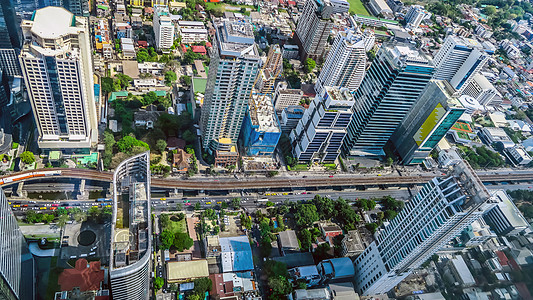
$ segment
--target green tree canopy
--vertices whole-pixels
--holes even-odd
[[[175,82],[177,80],[177,76],[175,72],[171,71],[167,71],[165,74],[165,83],[167,86],[171,86],[173,82]]]
[[[182,233],[180,232],[175,234],[175,238],[173,244],[174,247],[180,252],[193,246],[193,240],[189,237],[188,233]]]
[[[122,138],[122,139],[117,142],[117,147],[120,152],[129,153],[131,153],[134,147],[138,146],[144,148],[146,151],[150,149],[147,143],[144,142],[136,139],[135,137],[129,135]]]
[[[155,290],[158,291],[163,287],[164,283],[164,279],[160,277],[157,277],[157,275],[154,279],[154,283],[153,285]]]
[[[35,162],[35,158],[33,153],[30,151],[24,151],[20,156],[21,161],[26,164],[33,164]]]
[[[163,153],[165,150],[167,146],[167,142],[164,140],[163,139],[159,139],[158,141],[157,139],[156,145],[156,149],[161,153]]]
[[[316,206],[313,204],[304,204],[300,205],[295,215],[296,224],[300,227],[306,227],[319,220],[319,217]]]
[[[170,249],[174,242],[174,234],[169,230],[162,230],[164,231],[160,234],[161,248],[165,249]]]
[[[307,73],[309,73],[314,70],[316,66],[316,62],[312,59],[308,57],[304,63],[304,71]]]

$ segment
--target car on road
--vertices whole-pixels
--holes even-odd
[[[221,204],[223,202],[219,201],[218,200],[217,204]]]
[[[161,201],[166,201],[166,198],[160,198]]]
[[[331,175],[330,174],[329,178],[333,178],[335,176]]]
[[[191,205],[191,203],[187,202],[184,204],[187,206]]]
[[[13,208],[19,208],[21,206],[19,205],[13,205]]]
[[[207,205],[211,205],[213,203],[209,202],[206,202]]]

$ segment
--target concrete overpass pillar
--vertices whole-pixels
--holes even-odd
[[[23,190],[24,184],[24,182],[22,181],[18,183],[16,193],[17,196],[23,198],[27,198],[27,191],[25,191]]]
[[[89,197],[89,192],[85,190],[86,179],[82,179],[80,180],[79,189],[79,194],[77,195],[77,199],[80,200],[87,200]]]
[[[170,190],[169,196],[172,198],[182,198],[183,196],[183,191],[176,188],[171,191]]]

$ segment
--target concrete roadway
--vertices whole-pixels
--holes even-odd
[[[294,201],[310,200],[317,194],[335,199],[341,197],[351,202],[358,198],[378,198],[389,195],[395,198],[403,200],[408,200],[410,196],[407,188],[390,188],[385,190],[377,189],[368,189],[363,191],[355,190],[336,191],[330,190],[324,190],[317,192],[306,192],[305,194],[296,192],[286,193],[265,193],[271,195],[265,195],[245,193],[241,196],[241,206],[247,209],[254,209],[261,205],[265,205],[266,201],[257,201],[267,199],[275,204],[287,201],[296,202]],[[65,200],[61,200],[11,199],[10,203],[15,213],[20,215],[26,210],[34,210],[43,212],[47,212],[51,210],[60,209],[59,207],[77,207],[83,210],[86,210],[93,206],[103,207],[111,204],[111,202],[95,202],[95,200],[77,200],[73,199]],[[175,210],[179,202],[184,210],[193,210],[196,203],[200,202],[203,208],[211,208],[216,206],[218,202],[229,201],[235,196],[226,195],[222,196],[169,197],[165,198],[152,198],[152,206],[155,213],[159,213],[163,211]],[[511,190],[524,189],[529,189],[533,190],[533,184],[520,184],[512,185],[506,184],[504,185],[487,185],[488,190],[499,189]],[[416,187],[415,190],[411,189],[412,194],[416,193]]]

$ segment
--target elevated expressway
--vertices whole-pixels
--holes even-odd
[[[405,186],[421,184],[430,180],[434,175],[405,176],[393,175],[347,175],[343,174],[330,177],[323,175],[320,177],[309,176],[308,178],[284,177],[281,176],[272,178],[244,178],[240,179],[228,178],[183,179],[179,179],[161,178],[153,177],[151,181],[152,187],[183,190],[197,190],[212,191],[235,190],[250,190],[289,189],[294,188],[298,189],[313,188],[350,187],[357,187],[361,186],[370,187]],[[22,180],[6,183],[0,186],[5,186],[22,181],[29,183],[34,179],[46,180],[59,178],[63,180],[66,179],[75,179],[105,182],[111,182],[113,176],[111,172],[102,172],[94,170],[82,169],[64,169],[53,169],[56,170],[61,170],[61,175],[50,177],[27,178]],[[533,170],[530,172],[514,172],[503,174],[478,174],[479,178],[484,182],[516,182],[533,181]],[[47,171],[52,169],[43,169],[39,170],[24,171],[6,176],[0,177],[2,179],[31,172]]]

